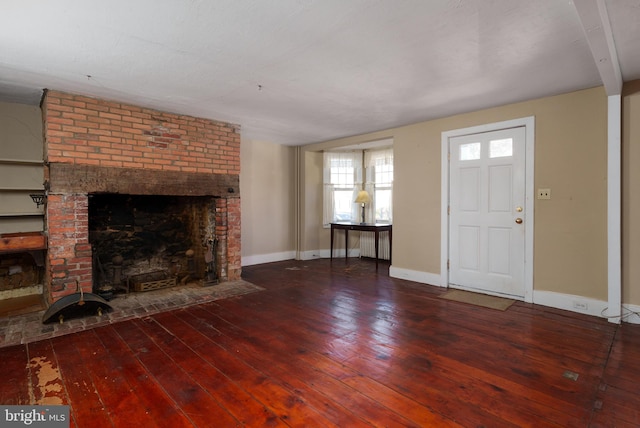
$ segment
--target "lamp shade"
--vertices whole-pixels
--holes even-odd
[[[356,198],[354,202],[357,203],[369,203],[372,201],[368,192],[364,190],[360,190],[362,191],[359,191]]]

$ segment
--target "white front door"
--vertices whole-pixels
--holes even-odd
[[[449,139],[450,160],[449,171],[450,194],[449,241],[449,284],[455,287],[465,288],[493,294],[523,298],[525,294],[525,200],[525,143],[526,132],[523,126],[514,128],[455,137]]]

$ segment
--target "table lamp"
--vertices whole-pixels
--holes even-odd
[[[362,210],[362,219],[361,224],[365,224],[365,204],[371,202],[371,200],[370,196],[366,190],[362,190],[360,191],[359,191],[356,198],[354,202],[357,203],[361,204]]]

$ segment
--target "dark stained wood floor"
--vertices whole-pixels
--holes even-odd
[[[70,403],[73,427],[137,426],[178,427],[284,426],[307,427],[325,426],[348,427],[370,426],[401,427],[459,426],[470,427],[625,427],[640,426],[640,326],[625,324],[617,326],[600,319],[518,302],[505,311],[481,308],[437,298],[445,290],[387,277],[385,264],[376,275],[373,260],[334,261],[318,260],[302,262],[290,261],[244,268],[243,278],[267,289],[263,291],[29,344],[0,349],[3,379],[0,383],[0,404]],[[576,381],[565,376],[565,372],[579,374]]]

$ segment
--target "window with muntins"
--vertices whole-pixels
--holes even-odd
[[[354,202],[359,191],[365,189],[369,194],[372,202],[365,205],[365,222],[392,223],[393,160],[393,150],[389,149],[379,150],[355,151],[345,152],[324,152],[324,172],[323,223],[326,227],[333,222],[361,222],[361,206]],[[366,180],[363,181],[363,171],[366,171]]]

